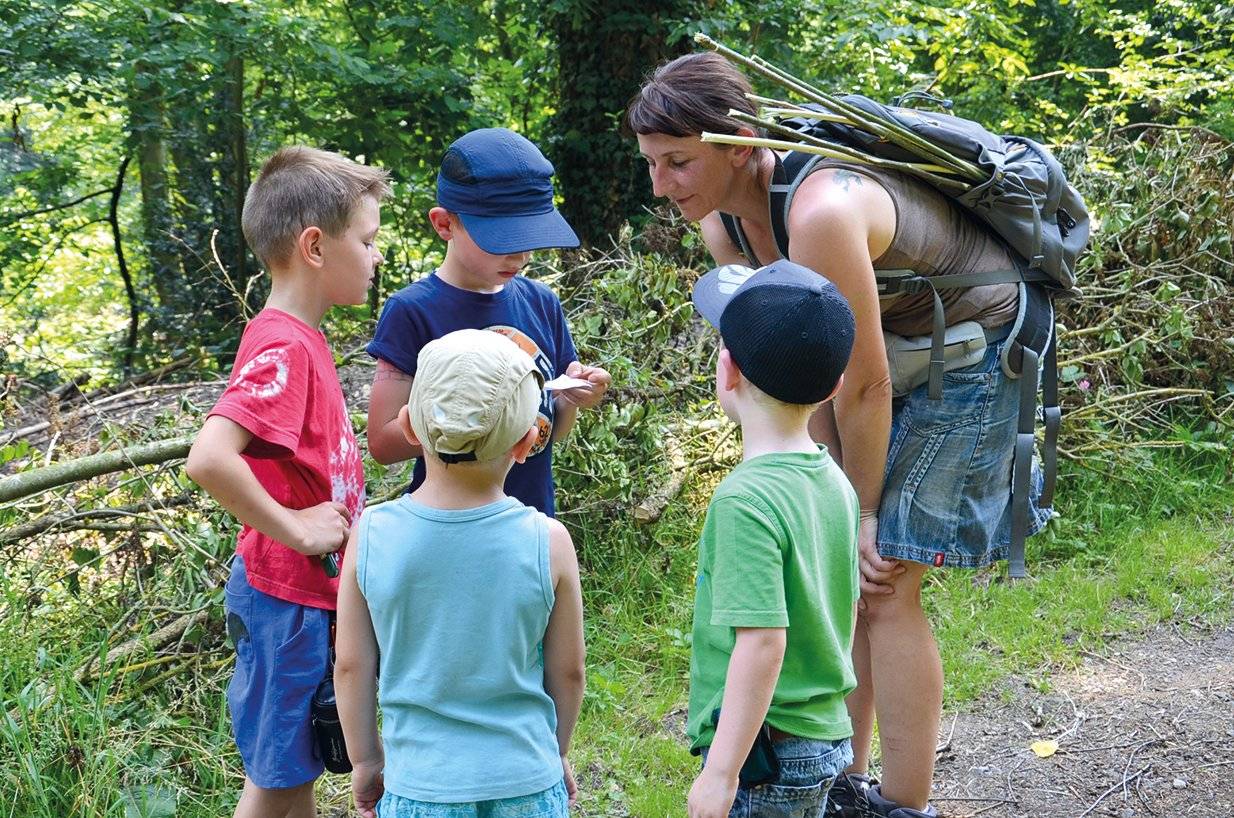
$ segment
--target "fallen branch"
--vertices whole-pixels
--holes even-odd
[[[947,738],[936,746],[935,753],[937,755],[945,752],[951,748],[953,738],[958,720],[958,714],[953,719]],[[981,799],[985,801],[990,799]]]
[[[103,661],[103,666],[108,666],[123,662],[127,663],[145,650],[158,650],[181,636],[193,627],[205,621],[209,613],[208,607],[186,614],[149,634],[142,634],[110,650]],[[82,683],[97,676],[97,672],[92,661],[79,668],[74,675],[75,681]]]
[[[161,463],[186,456],[193,440],[185,437],[158,441],[62,462],[0,479],[0,503],[26,497],[68,483],[76,482],[139,466]]]
[[[217,385],[221,388],[224,384],[220,381],[195,381],[183,383],[156,384],[129,389],[94,400],[89,396],[84,396],[89,404],[59,416],[59,423],[66,426],[87,415],[102,415],[102,409],[112,412],[148,404],[156,399],[151,397],[146,397],[124,403],[124,399],[161,391],[180,390],[186,391],[198,387]],[[30,436],[46,430],[51,426],[51,421],[45,420],[8,432],[3,442],[6,444],[20,438]]]
[[[195,492],[186,492],[164,500],[155,500],[123,506],[97,508],[63,514],[46,515],[25,523],[0,531],[0,546],[36,536],[50,529],[61,527],[67,524],[118,517],[126,517],[148,511],[155,511],[187,505],[195,499]]]
[[[639,524],[650,524],[658,521],[667,507],[682,490],[689,472],[689,468],[680,445],[676,441],[674,436],[668,439],[668,453],[672,472],[669,481],[638,504],[632,510],[632,516]]]

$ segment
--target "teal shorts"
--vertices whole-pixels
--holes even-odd
[[[377,808],[378,818],[566,818],[568,814],[568,797],[564,780],[543,791],[529,795],[478,802],[444,803],[419,801],[396,795],[387,791],[379,802]]]

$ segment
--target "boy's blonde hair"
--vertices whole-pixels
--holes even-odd
[[[385,169],[359,164],[339,154],[304,146],[289,146],[279,150],[265,162],[258,177],[249,188],[243,208],[242,225],[245,241],[267,269],[285,260],[290,254],[297,236],[307,227],[316,226],[329,235],[337,237],[345,231],[355,207],[362,197],[371,196],[379,202],[390,194],[389,172]]]

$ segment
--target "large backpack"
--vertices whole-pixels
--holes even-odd
[[[1020,402],[1012,479],[1012,524],[1009,570],[1012,577],[1025,577],[1024,547],[1029,523],[1029,499],[1039,365],[1045,435],[1042,457],[1044,484],[1039,504],[1052,505],[1057,470],[1056,443],[1061,414],[1057,398],[1057,372],[1053,298],[1077,294],[1074,261],[1088,241],[1089,216],[1079,193],[1068,183],[1059,163],[1045,147],[1025,137],[996,135],[974,122],[947,114],[883,105],[859,94],[840,97],[841,102],[882,119],[894,119],[930,143],[980,168],[985,179],[961,190],[928,173],[919,176],[990,228],[1004,242],[1014,263],[1013,269],[960,275],[922,276],[907,270],[875,270],[879,295],[932,291],[934,304],[928,389],[930,399],[941,399],[946,320],[938,290],[1014,282],[1020,286],[1019,313],[1008,329],[1001,364],[1008,377],[1020,379]],[[922,156],[850,124],[801,116],[783,120],[782,125],[804,135],[847,146],[874,157],[908,163],[922,162]],[[796,190],[824,156],[794,151],[781,161],[777,156],[769,195],[772,231],[781,256],[788,258],[787,216]],[[722,212],[721,219],[731,239],[757,267],[757,262],[738,220]],[[801,106],[825,114],[827,109],[815,103]]]

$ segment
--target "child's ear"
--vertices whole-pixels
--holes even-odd
[[[410,422],[409,411],[408,406],[404,405],[400,408],[397,420],[401,431],[406,439],[414,446],[419,446],[421,445]]]
[[[739,367],[733,360],[727,347],[719,350],[718,385],[723,391],[734,391],[743,377]]]
[[[449,241],[453,238],[453,226],[450,214],[445,208],[438,206],[429,210],[428,215],[430,223],[435,231],[442,240]]]
[[[830,401],[836,396],[843,386],[844,378],[843,373],[842,372],[835,386],[829,395],[824,399],[823,403]]]
[[[538,426],[533,426],[524,437],[517,442],[511,449],[511,454],[517,463],[524,463],[539,437],[539,430]]]
[[[314,267],[320,267],[324,262],[322,250],[322,241],[323,235],[321,229],[316,226],[308,226],[297,236],[296,245],[296,251],[304,262]]]

